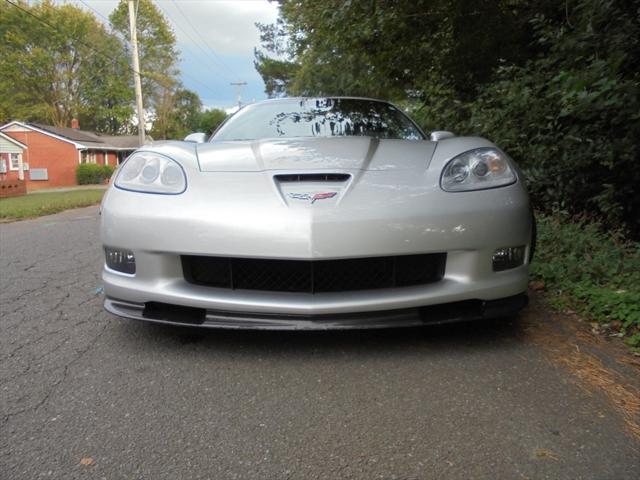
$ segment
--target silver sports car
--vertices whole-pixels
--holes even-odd
[[[408,326],[511,315],[526,305],[528,269],[535,241],[533,218],[520,171],[511,159],[491,142],[479,137],[458,137],[440,130],[427,137],[412,120],[392,104],[372,99],[335,97],[274,99],[247,106],[228,119],[207,142],[204,134],[192,134],[183,142],[163,142],[140,148],[119,168],[101,206],[101,232],[105,255],[104,273],[105,309],[119,316],[162,323],[208,327],[276,329],[330,329]]]

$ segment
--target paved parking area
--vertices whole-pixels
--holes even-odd
[[[636,479],[640,470],[640,443],[634,433],[639,413],[633,409],[639,370],[627,355],[610,342],[592,337],[565,318],[547,313],[537,301],[517,320],[414,329],[368,332],[281,333],[178,330],[119,320],[102,311],[97,207],[90,207],[34,220],[0,225],[0,479],[75,478],[135,479],[427,479],[431,478],[570,479]]]

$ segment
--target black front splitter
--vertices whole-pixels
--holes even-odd
[[[226,311],[217,311],[155,302],[135,303],[106,297],[104,304],[106,310],[116,315],[127,318],[165,324],[211,328],[275,330],[306,330],[361,329],[404,327],[438,324],[513,316],[528,304],[526,292],[518,295],[494,300],[467,300],[442,304],[406,309],[323,315],[295,315]]]

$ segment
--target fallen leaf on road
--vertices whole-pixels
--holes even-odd
[[[548,449],[542,448],[536,448],[534,451],[535,456],[538,458],[549,458],[553,460],[559,460],[559,456],[554,452]]]
[[[80,460],[80,464],[85,466],[92,465],[93,463],[93,459],[89,457],[85,457]]]

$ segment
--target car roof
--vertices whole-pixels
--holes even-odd
[[[281,101],[296,101],[314,99],[324,98],[339,99],[358,100],[371,101],[385,103],[392,103],[388,101],[383,99],[367,97],[352,96],[334,95],[313,95],[311,96],[303,96],[283,97],[273,98],[252,102],[251,104],[278,102]]]

